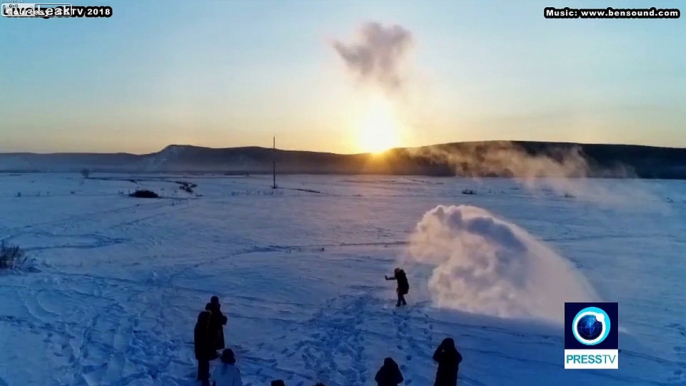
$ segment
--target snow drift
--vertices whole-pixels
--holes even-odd
[[[435,265],[428,284],[434,303],[440,307],[459,309],[464,311],[508,318],[532,318],[561,322],[563,318],[564,301],[593,301],[599,299],[594,290],[584,277],[566,260],[521,228],[495,216],[486,210],[477,207],[461,205],[457,206],[439,206],[426,213],[418,224],[411,238],[410,255],[418,261]]]

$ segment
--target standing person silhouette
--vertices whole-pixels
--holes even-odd
[[[377,386],[396,386],[404,381],[403,375],[400,371],[398,364],[390,357],[385,359],[383,365],[376,374],[375,379]]]
[[[409,285],[407,277],[405,272],[400,268],[395,268],[393,277],[384,276],[386,280],[397,280],[397,288],[396,290],[398,298],[397,302],[396,307],[400,307],[402,305],[407,305],[404,296],[408,294],[409,290]]]
[[[438,366],[434,386],[456,386],[457,382],[457,376],[462,357],[455,347],[454,340],[451,338],[446,338],[441,343],[433,355],[433,360],[438,363]]]
[[[194,331],[194,342],[195,356],[198,362],[198,374],[197,379],[201,381],[203,386],[209,386],[210,366],[209,362],[216,358],[216,352],[214,348],[215,340],[214,332],[210,328],[211,311],[204,311],[199,313],[196,325]]]

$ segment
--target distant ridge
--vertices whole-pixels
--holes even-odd
[[[514,141],[485,141],[452,143],[412,148],[400,148],[389,150],[382,155],[366,154],[341,154],[305,151],[275,150],[278,172],[284,174],[365,174],[506,177],[617,177],[686,179],[686,149],[631,145],[592,144]],[[25,153],[0,153],[0,172],[77,172],[85,168],[95,172],[143,172],[147,173],[166,172],[201,172],[244,174],[271,173],[272,149],[259,147],[211,148],[186,145],[171,145],[155,153],[140,155],[121,153],[57,153],[47,154]]]

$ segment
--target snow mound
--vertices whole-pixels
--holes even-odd
[[[435,265],[428,284],[433,301],[438,307],[508,318],[531,318],[557,322],[563,322],[564,302],[577,301],[596,301],[598,297],[590,284],[572,264],[520,227],[496,217],[484,209],[472,206],[461,205],[457,206],[439,206],[426,213],[417,225],[410,242],[410,255],[418,261]]]

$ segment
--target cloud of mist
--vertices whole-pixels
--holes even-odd
[[[526,180],[545,177],[558,178],[587,177],[590,173],[590,168],[586,159],[577,146],[567,149],[555,149],[552,154],[529,154],[522,148],[508,141],[492,141],[492,142],[461,143],[459,148],[450,148],[446,146],[439,146],[414,149],[414,154],[430,158],[437,162],[449,162],[458,175],[470,177],[489,176],[497,176],[514,177]]]
[[[366,22],[359,27],[356,41],[349,43],[345,43],[337,40],[333,42],[333,47],[345,63],[349,71],[363,83],[378,87],[388,93],[393,93],[398,91],[402,88],[404,81],[402,74],[402,65],[414,41],[410,31],[398,25],[394,25],[386,27],[376,22]]]
[[[660,206],[657,198],[646,189],[641,189],[636,184],[608,188],[608,184],[602,184],[590,178],[630,178],[635,177],[634,171],[621,165],[610,167],[601,167],[591,164],[579,146],[546,146],[545,151],[533,151],[510,141],[492,141],[488,142],[462,143],[459,147],[443,146],[434,146],[414,149],[410,150],[413,155],[423,157],[440,164],[447,164],[452,167],[458,176],[473,177],[495,176],[513,178],[532,190],[539,188],[549,189],[559,194],[601,204],[624,207],[635,206],[637,200],[645,204],[649,203],[656,207]]]
[[[439,206],[426,213],[417,225],[409,246],[410,255],[417,261],[430,264],[435,267],[428,284],[434,303],[441,307],[506,318],[533,318],[562,323],[564,301],[597,301],[599,297],[589,283],[572,264],[521,228],[477,207],[460,205],[462,206]]]

